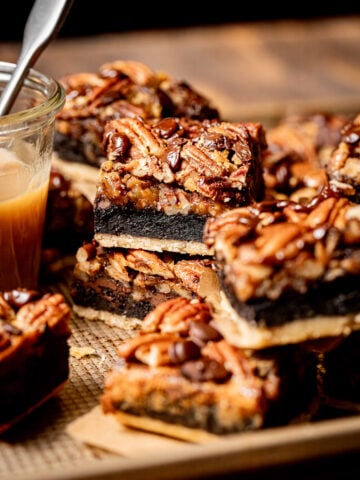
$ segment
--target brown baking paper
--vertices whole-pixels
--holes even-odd
[[[66,432],[75,439],[89,445],[128,457],[140,457],[138,455],[155,454],[163,449],[175,451],[182,448],[186,442],[166,436],[142,431],[136,429],[128,428],[123,425],[112,415],[102,413],[101,406],[97,406],[84,415],[78,418],[67,426]],[[206,432],[201,432],[194,430],[193,434],[192,443],[208,443],[219,439],[218,436],[209,434]],[[184,431],[189,430],[184,428]]]

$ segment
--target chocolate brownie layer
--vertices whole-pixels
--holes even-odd
[[[239,315],[233,307],[224,292],[220,292],[220,301],[213,304],[216,310],[214,315],[216,319],[218,327],[224,337],[230,341],[235,345],[242,348],[261,349],[313,341],[318,342],[323,339],[336,338],[349,335],[351,332],[360,328],[360,313],[350,313],[343,315],[319,315],[311,317],[299,317],[278,325],[264,325],[260,323],[256,324],[249,322],[247,317]]]
[[[110,119],[123,117],[142,118],[146,120],[163,118],[173,116],[203,119],[208,118],[216,118],[220,115],[217,110],[208,99],[187,83],[173,78],[162,72],[155,72],[143,63],[131,61],[116,61],[101,66],[98,72],[89,72],[77,73],[65,76],[60,81],[66,90],[66,102],[62,111],[58,114],[56,122],[55,149],[62,158],[96,165],[100,165],[106,157],[102,142],[103,131],[105,123]]]
[[[256,299],[241,303],[238,299],[231,286],[227,284],[222,272],[219,272],[221,287],[228,298],[229,302],[238,315],[246,319],[253,326],[269,327],[283,325],[291,320],[300,319],[312,319],[317,316],[323,316],[334,317],[346,315],[350,312],[360,312],[360,296],[353,286],[360,282],[360,275],[349,275],[345,277],[338,278],[330,282],[323,282],[316,283],[304,294],[294,291],[286,292],[280,297],[274,300],[266,298]]]
[[[127,412],[137,416],[159,419],[170,424],[181,424],[190,428],[201,429],[218,434],[227,434],[281,423],[287,421],[305,410],[316,389],[314,355],[299,348],[291,347],[254,353],[234,347],[222,337],[212,319],[212,309],[208,304],[177,298],[158,305],[144,320],[142,328],[135,337],[121,343],[118,349],[119,361],[107,376],[101,402],[105,413]]]
[[[122,207],[108,202],[106,208],[101,198],[97,198],[94,211],[95,239],[105,247],[141,248],[153,251],[170,251],[195,255],[208,255],[212,252],[202,243],[203,229],[207,217],[193,214],[183,215],[169,215],[149,209],[138,210],[129,206]],[[96,207],[101,203],[102,207]]]
[[[41,296],[35,292],[22,289],[0,293],[0,432],[5,431],[27,414],[57,392],[67,380],[69,373],[69,349],[67,341],[70,335],[69,323],[70,319],[70,309],[60,294],[45,294]]]
[[[130,206],[123,207],[112,204],[104,208],[104,202],[98,198],[95,204],[95,234],[98,233],[110,234],[116,236],[127,235],[131,235],[135,237],[141,237],[168,240],[176,239],[181,241],[202,242],[203,230],[205,223],[207,217],[193,214],[184,215],[169,215],[149,209],[138,210]],[[102,206],[97,207],[101,202]]]

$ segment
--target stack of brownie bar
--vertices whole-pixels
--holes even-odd
[[[202,277],[213,273],[213,252],[203,243],[202,234],[206,219],[233,207],[248,204],[263,197],[263,181],[261,167],[261,155],[266,145],[262,125],[224,122],[218,119],[218,113],[207,100],[184,83],[172,81],[166,76],[153,73],[141,64],[115,62],[100,69],[99,83],[90,75],[91,85],[101,83],[101,93],[91,90],[90,99],[78,103],[92,105],[75,118],[71,98],[77,98],[72,89],[68,90],[70,101],[61,114],[58,125],[59,131],[76,132],[90,128],[102,133],[102,154],[98,155],[99,173],[94,208],[94,238],[78,249],[72,292],[75,312],[88,318],[100,318],[112,324],[117,323],[131,330],[140,324],[143,317],[158,303],[176,296],[194,298],[198,296]],[[82,87],[76,80],[80,78],[76,76],[74,80],[68,78],[64,85],[76,85],[77,91],[81,93],[87,92],[87,79]],[[154,111],[154,97],[166,103]],[[84,145],[88,131],[81,136]],[[96,144],[100,152],[100,144],[98,139]]]
[[[330,137],[323,138],[322,148],[315,147],[315,137],[304,136],[304,144],[319,152],[312,158],[300,160],[291,142],[283,150],[291,158],[285,190],[282,176],[265,176],[264,198],[240,207],[232,206],[207,217],[203,229],[203,242],[214,255],[214,265],[220,284],[219,295],[203,300],[177,299],[160,304],[147,315],[138,334],[120,345],[118,350],[119,360],[107,376],[101,401],[104,412],[112,414],[124,424],[196,441],[196,429],[223,434],[285,423],[299,415],[320,416],[320,401],[341,378],[348,378],[349,369],[340,371],[334,367],[338,357],[345,366],[342,343],[358,346],[358,330],[360,326],[360,298],[357,287],[360,277],[360,206],[345,194],[350,190],[335,182],[326,166],[339,147],[330,148],[332,141]],[[274,160],[275,131],[263,156],[263,165]],[[298,181],[297,168],[306,163],[313,166],[308,170],[307,185]],[[325,367],[337,372],[336,381],[330,382]],[[343,120],[338,118],[340,146],[345,142],[340,136]],[[359,376],[359,371],[352,365],[351,374]],[[265,357],[267,368],[262,368]],[[351,128],[347,123],[344,132]],[[329,157],[324,153],[328,147]]]
[[[70,74],[60,80],[66,92],[66,102],[63,109],[59,113],[56,121],[55,150],[61,158],[76,162],[99,166],[107,156],[102,143],[104,126],[108,120],[125,117],[134,118],[141,118],[145,120],[170,117],[207,118],[218,118],[218,110],[202,95],[185,82],[176,80],[163,72],[155,72],[143,63],[132,61],[116,61],[101,66],[98,72],[90,72]]]
[[[285,422],[306,411],[317,391],[317,351],[331,348],[360,326],[359,310],[360,302],[356,286],[360,273],[360,215],[354,191],[358,179],[352,170],[351,180],[338,179],[332,166],[337,149],[342,149],[342,162],[354,164],[359,151],[354,147],[356,123],[349,125],[344,117],[323,115],[289,119],[266,134],[260,123],[224,121],[205,98],[165,75],[155,74],[140,64],[116,62],[104,67],[92,79],[87,98],[87,76],[68,79],[68,85],[76,84],[76,95],[70,87],[70,112],[63,111],[59,126],[64,138],[74,137],[85,161],[99,166],[94,208],[94,237],[78,249],[72,289],[75,313],[86,318],[100,319],[128,330],[131,338],[119,345],[119,361],[106,378],[102,400],[103,410],[119,417],[124,423],[161,431],[158,421],[218,433],[229,433]],[[203,278],[212,279],[213,287],[205,291],[201,287]]]
[[[205,98],[186,83],[178,81],[161,72],[155,72],[142,63],[130,61],[117,61],[101,66],[97,73],[82,73],[69,75],[61,79],[67,95],[67,101],[56,122],[55,151],[61,159],[75,161],[98,167],[104,162],[107,154],[103,139],[106,122],[124,117],[139,121],[153,121],[175,116],[198,119],[218,117],[218,112]],[[109,245],[95,239],[88,239],[78,251],[72,292],[77,313],[88,318],[99,318],[111,323],[118,323],[122,326],[129,324],[132,329],[153,304],[171,296],[180,295],[191,297],[196,294],[202,273],[211,269],[212,260],[209,256],[180,254],[172,252],[157,253],[147,249],[145,242],[136,245],[119,242]],[[114,217],[114,222],[121,226],[122,219]]]

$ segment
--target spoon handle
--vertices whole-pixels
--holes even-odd
[[[8,83],[4,89],[0,98],[0,116],[9,113],[25,79],[29,70],[37,60],[42,52],[59,31],[71,7],[73,0],[35,0],[34,4],[27,20],[24,30],[22,45],[17,64]]]

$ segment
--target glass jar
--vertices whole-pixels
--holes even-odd
[[[42,238],[44,226],[53,147],[53,141],[56,115],[65,103],[65,92],[61,85],[54,79],[32,68],[27,76],[10,113],[0,117],[0,291],[22,287],[34,289],[38,288],[41,260]],[[12,63],[0,62],[0,92],[9,80],[15,67]]]

